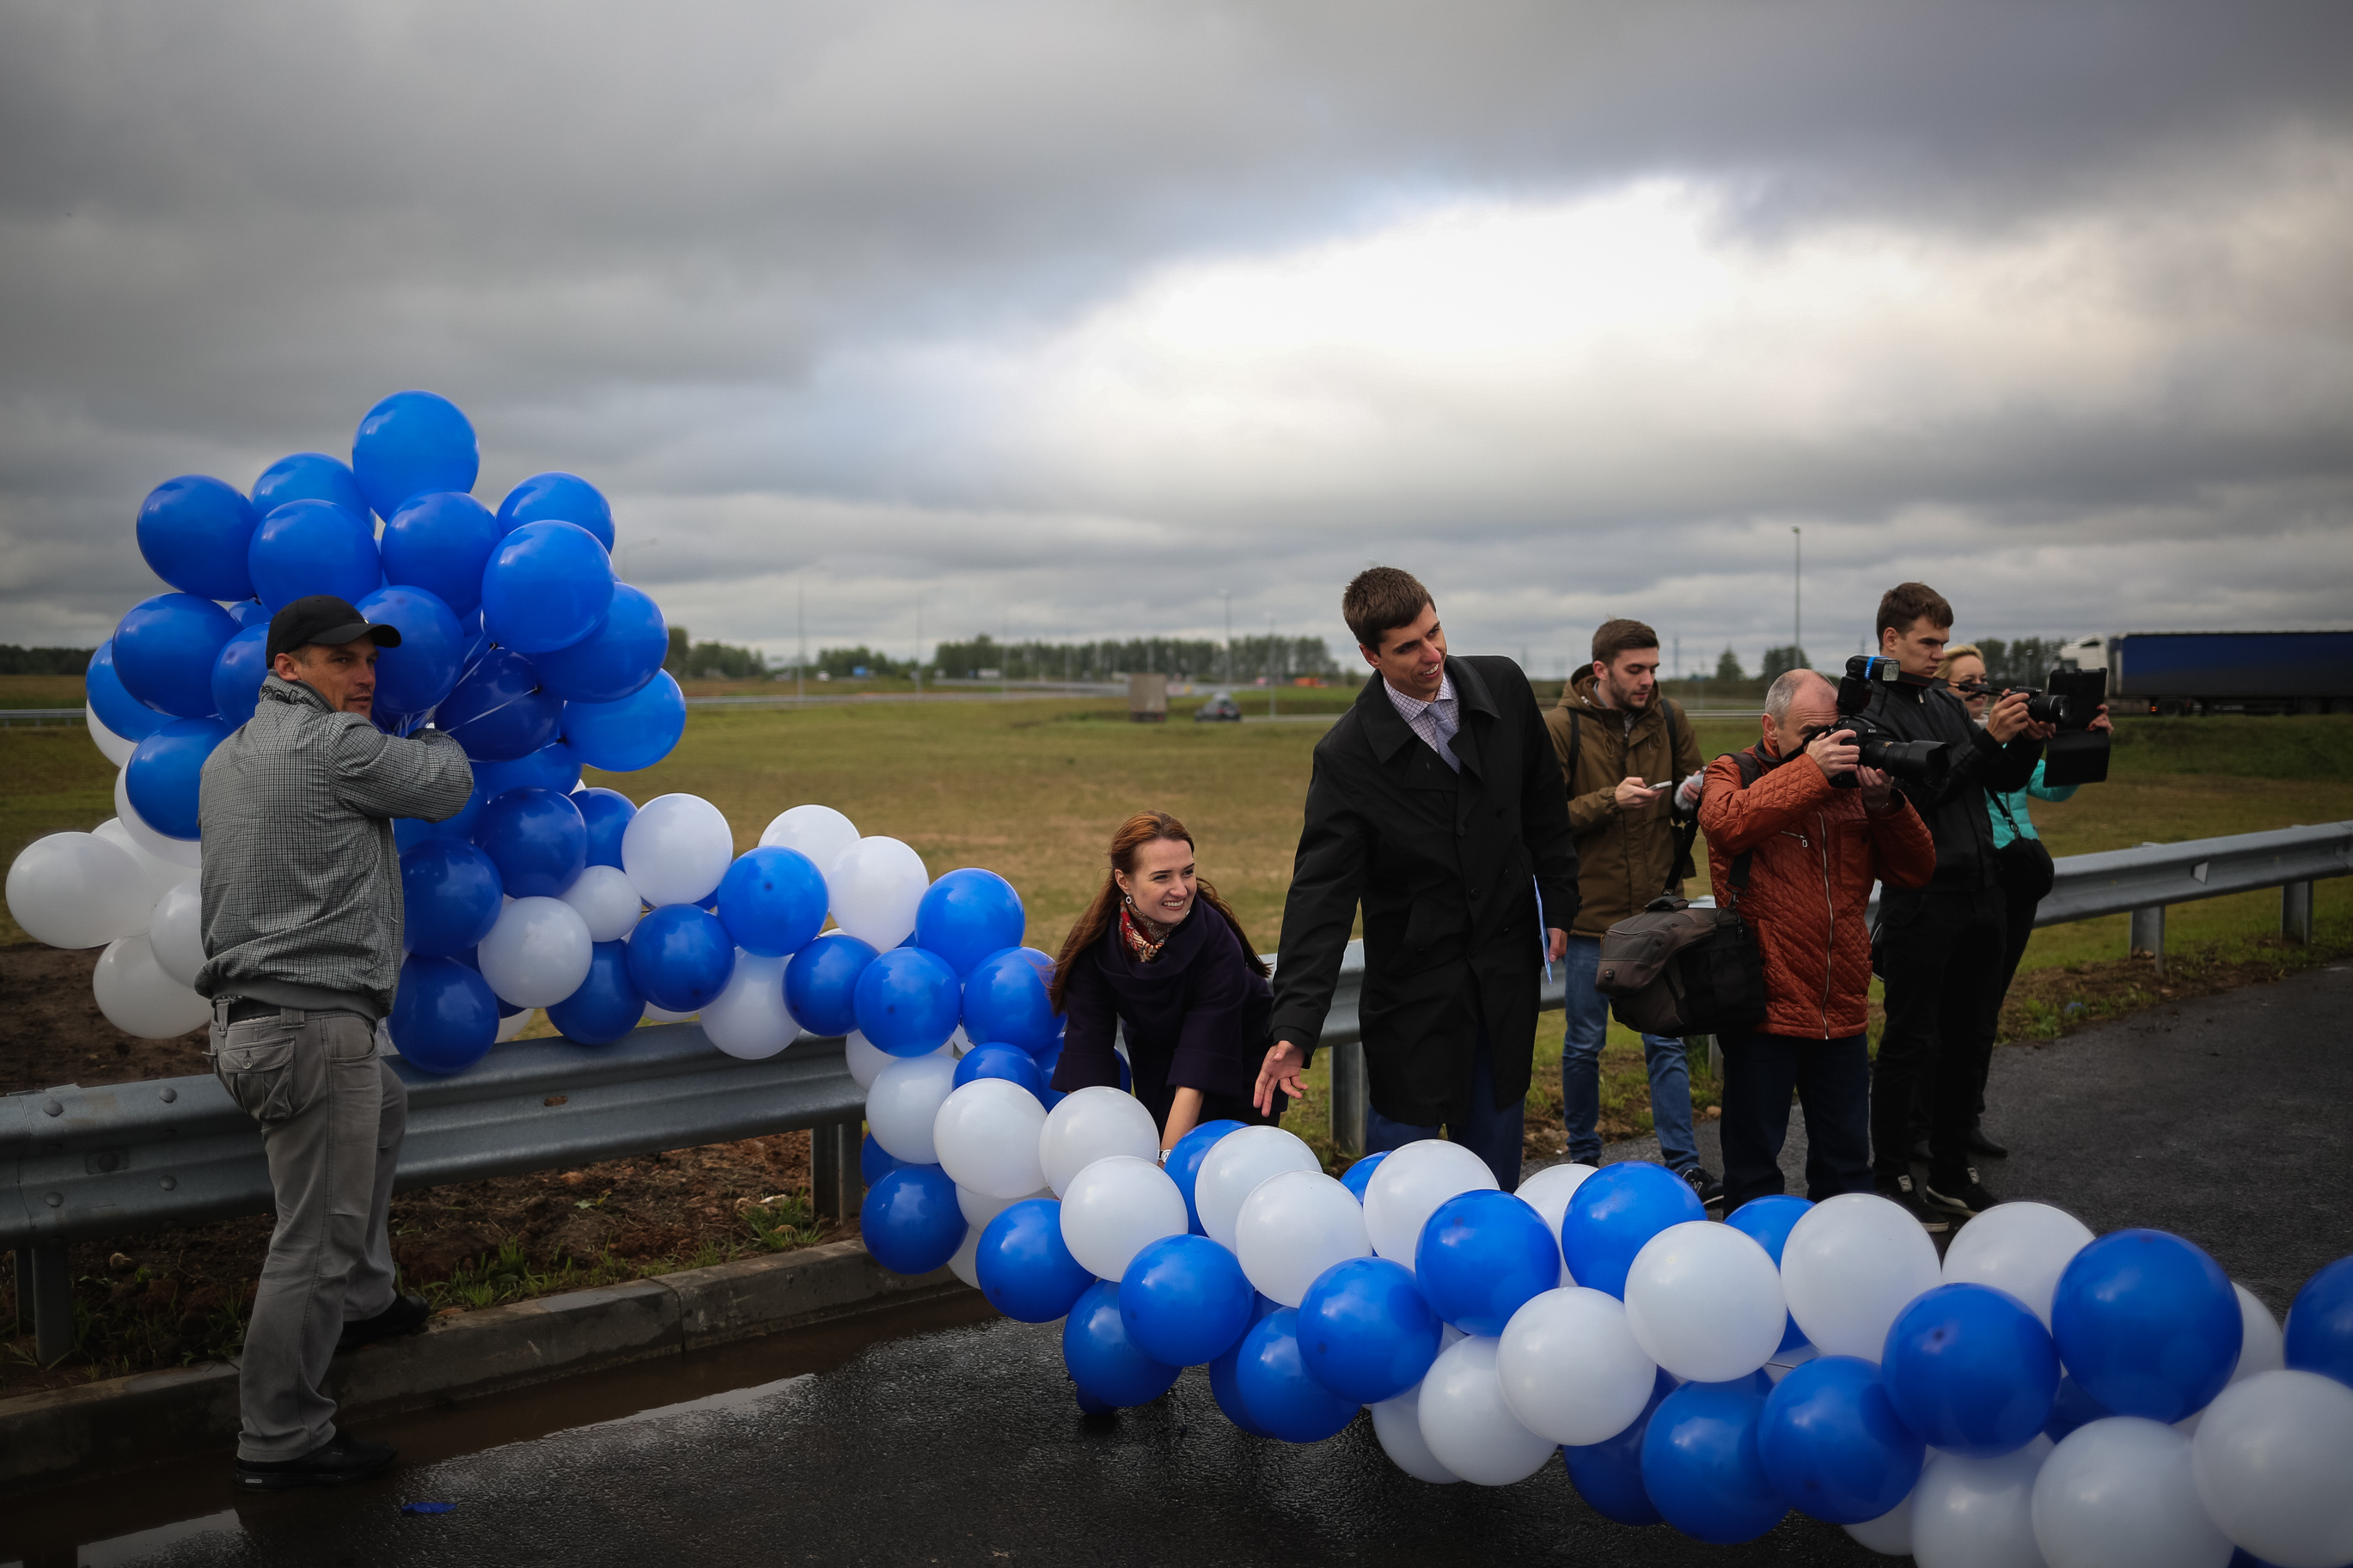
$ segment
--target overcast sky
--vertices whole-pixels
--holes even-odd
[[[540,468],[576,469],[613,499],[623,571],[696,635],[788,651],[803,588],[811,646],[865,640],[901,654],[942,637],[1218,636],[1229,590],[1235,629],[1334,636],[1340,584],[1367,561],[1407,565],[1433,588],[1458,651],[1522,652],[1550,676],[1609,615],[1648,618],[1696,665],[1729,642],[1749,664],[1790,636],[1793,528],[1803,528],[1806,644],[1819,664],[1853,651],[1884,585],[1922,576],[1956,602],[1963,636],[2353,624],[2353,14],[2341,5],[1459,4],[842,3],[114,5],[0,3],[0,642],[90,645],[156,583],[136,552],[132,520],[154,483],[196,470],[243,487],[286,451],[335,451],[383,394],[429,386],[465,407],[481,437],[485,502]]]

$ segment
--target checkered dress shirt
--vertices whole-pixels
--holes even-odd
[[[1459,703],[1450,678],[1443,673],[1437,696],[1426,702],[1409,697],[1384,680],[1384,689],[1392,705],[1410,728],[1442,758],[1451,769],[1459,773],[1461,764],[1451,750],[1450,742],[1459,728]]]

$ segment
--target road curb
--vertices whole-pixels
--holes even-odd
[[[341,1419],[357,1423],[629,1363],[672,1355],[880,1308],[965,1290],[947,1269],[912,1279],[882,1269],[857,1239],[436,1319],[421,1335],[367,1347],[333,1363],[325,1389],[341,1405]],[[0,1400],[0,1494],[143,1465],[234,1442],[238,1424],[237,1368],[223,1362]]]

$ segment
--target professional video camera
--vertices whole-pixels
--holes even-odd
[[[2027,705],[2027,716],[2031,722],[2068,726],[2073,710],[2069,695],[2060,691],[2036,692],[2030,690]],[[2017,688],[2000,687],[1981,679],[1975,680],[1954,682],[1952,688],[1957,692],[1968,696],[1984,696],[1997,700]]]
[[[1808,728],[1800,734],[1800,744],[1808,744],[1826,732],[1851,731],[1860,751],[1860,765],[1889,773],[1900,780],[1933,793],[1941,788],[1951,766],[1948,742],[1905,740],[1865,718],[1874,682],[1894,684],[1900,668],[1894,659],[1860,655],[1851,658],[1837,690],[1837,721]],[[1831,781],[1837,787],[1854,788],[1859,782],[1852,771]]]

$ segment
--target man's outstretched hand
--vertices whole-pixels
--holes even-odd
[[[1271,1117],[1275,1111],[1275,1097],[1278,1090],[1293,1100],[1304,1099],[1306,1092],[1303,1080],[1305,1053],[1300,1047],[1287,1040],[1279,1040],[1267,1053],[1254,1089],[1253,1102],[1261,1115]]]

